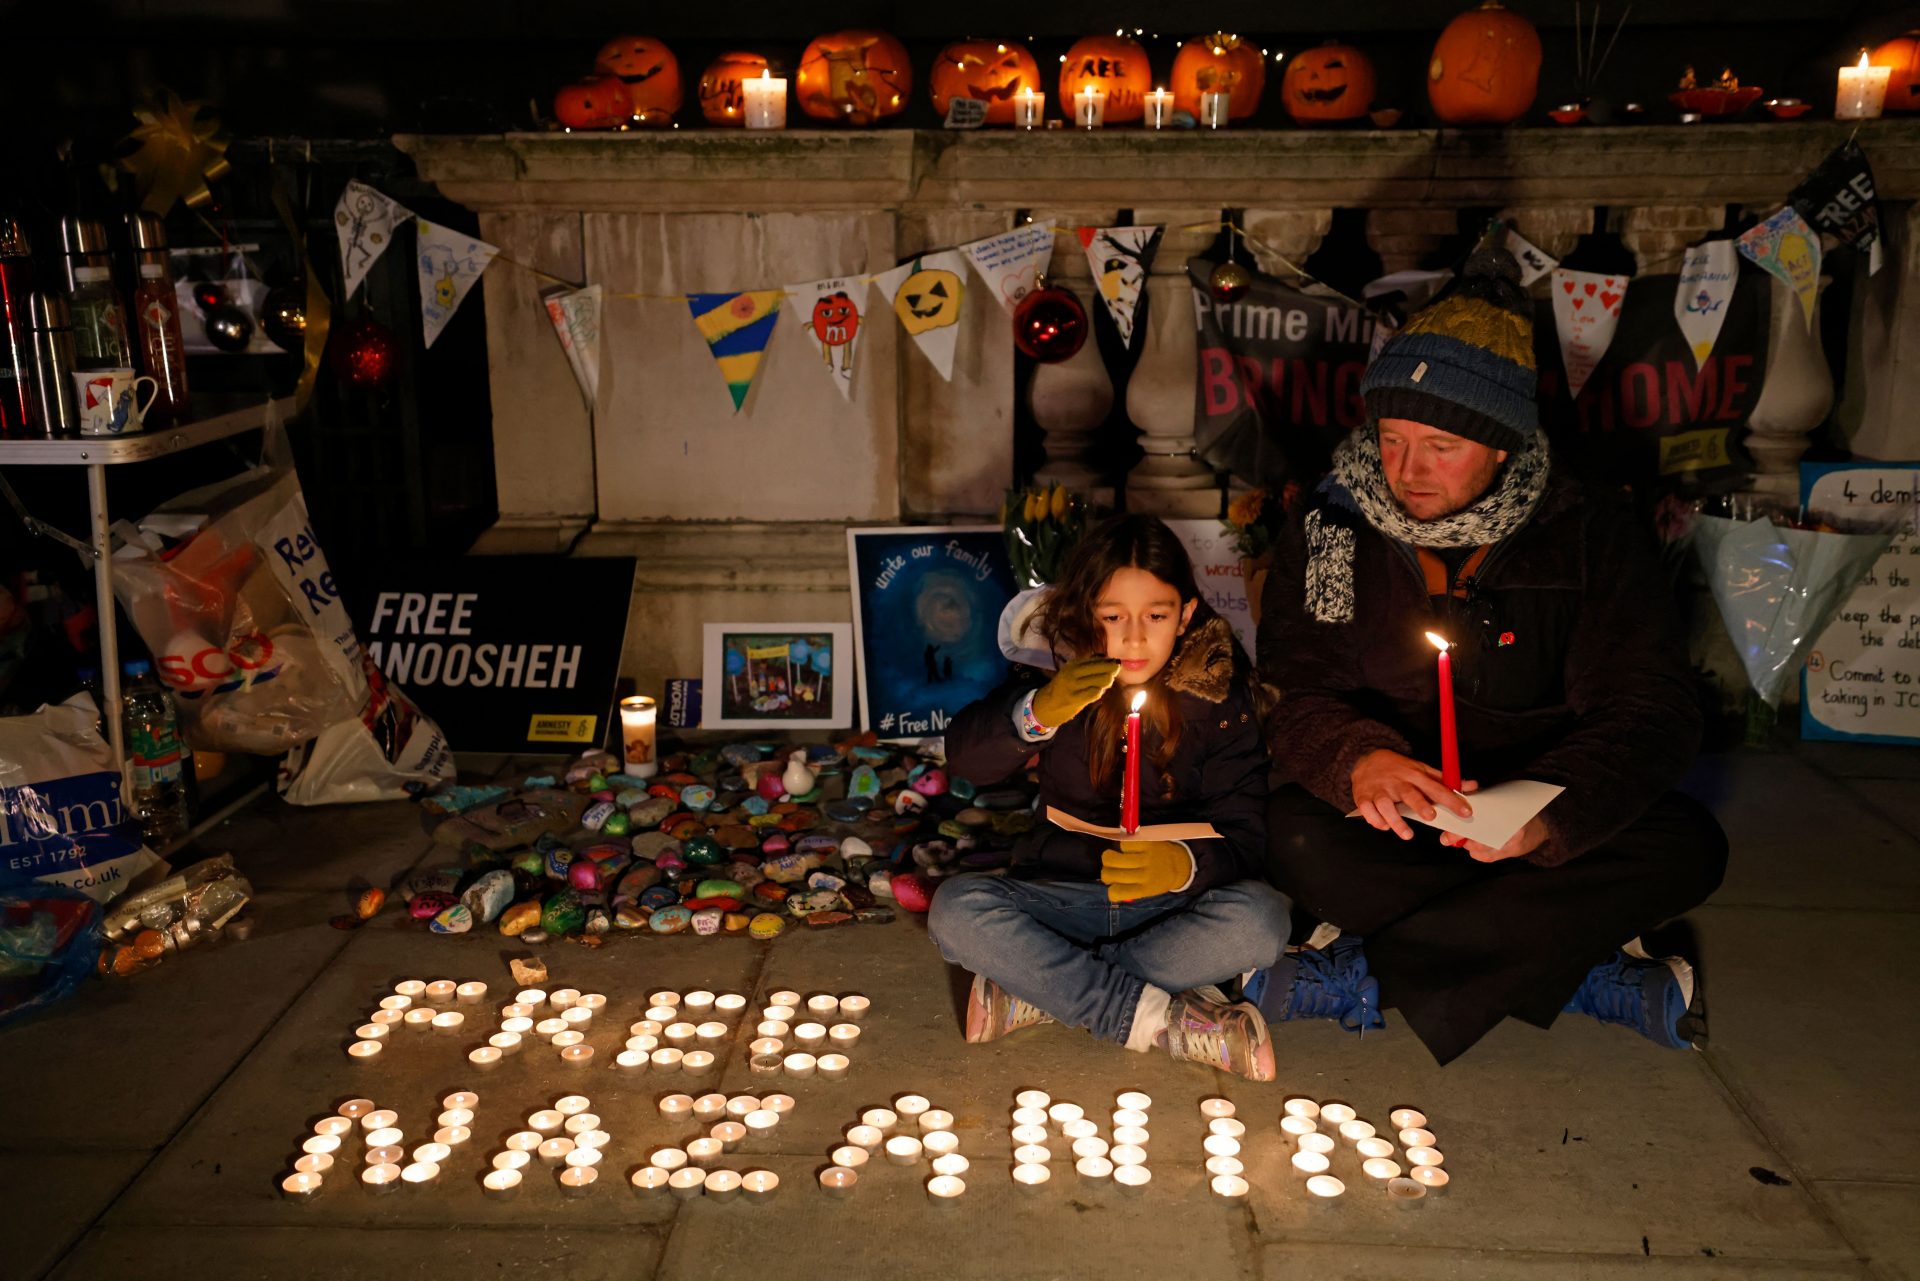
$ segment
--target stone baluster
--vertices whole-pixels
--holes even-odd
[[[1686,248],[1725,227],[1725,207],[1718,205],[1627,206],[1609,211],[1609,226],[1635,255],[1641,274],[1678,273]]]
[[[1206,518],[1219,516],[1223,499],[1214,472],[1195,456],[1197,334],[1186,260],[1218,238],[1218,209],[1140,210],[1135,211],[1136,223],[1157,223],[1166,227],[1145,287],[1144,333],[1137,335],[1142,350],[1126,389],[1128,419],[1141,431],[1144,457],[1128,474],[1127,510],[1167,518]]]
[[[1097,430],[1110,416],[1116,389],[1092,333],[1096,312],[1104,306],[1092,284],[1090,264],[1072,232],[1081,225],[1111,225],[1118,216],[1114,209],[1032,210],[1034,220],[1052,220],[1057,231],[1047,282],[1074,292],[1088,312],[1089,334],[1080,351],[1066,361],[1035,366],[1026,390],[1029,408],[1042,432],[1046,461],[1034,474],[1036,483],[1055,483],[1086,494],[1097,504],[1109,507],[1113,501],[1112,488],[1101,486],[1098,471],[1089,461]]]
[[[1765,382],[1749,416],[1746,446],[1754,459],[1756,474],[1750,483],[1753,490],[1797,504],[1799,460],[1808,446],[1808,435],[1825,420],[1835,395],[1831,372],[1820,342],[1818,301],[1810,327],[1796,291],[1776,278],[1771,278],[1768,351]]]

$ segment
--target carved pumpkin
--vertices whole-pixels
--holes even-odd
[[[1874,49],[1870,56],[1870,65],[1892,68],[1883,106],[1887,111],[1920,111],[1920,30],[1908,32]]]
[[[1376,88],[1376,75],[1370,59],[1358,48],[1332,41],[1297,55],[1286,68],[1282,84],[1282,102],[1295,122],[1345,121],[1361,118],[1369,113]]]
[[[713,125],[739,127],[744,126],[742,80],[748,78],[759,78],[769,65],[763,55],[747,52],[728,52],[720,55],[703,73],[697,87],[697,98],[703,117]]]
[[[1175,107],[1199,118],[1202,92],[1229,91],[1229,120],[1241,120],[1251,117],[1258,107],[1264,88],[1265,60],[1260,48],[1236,35],[1216,32],[1192,37],[1182,43],[1174,61],[1171,83]]]
[[[556,119],[567,128],[584,130],[613,128],[629,123],[633,113],[631,98],[624,84],[616,76],[599,76],[588,78],[562,88],[555,97],[553,108]]]
[[[867,126],[904,111],[913,84],[908,54],[899,40],[883,32],[853,29],[818,36],[805,47],[797,72],[796,93],[801,110],[810,118],[839,121],[856,126]]]
[[[968,98],[987,103],[986,124],[1009,125],[1014,122],[1014,97],[1023,89],[1043,90],[1036,61],[1024,45],[986,40],[968,40],[950,44],[935,56],[930,75],[931,98],[935,111],[944,119],[953,97]]]
[[[596,57],[594,71],[596,75],[617,77],[624,83],[632,103],[632,114],[638,123],[654,127],[668,127],[683,102],[683,88],[677,60],[663,43],[651,37],[623,35],[606,42]]]
[[[1504,8],[1497,0],[1486,0],[1480,7],[1459,15],[1441,32],[1429,64],[1428,94],[1436,116],[1444,124],[1509,124],[1524,115],[1534,102],[1543,54],[1537,31],[1528,20]]]
[[[1103,120],[1107,125],[1137,122],[1143,118],[1146,95],[1151,89],[1151,70],[1146,50],[1134,40],[1122,36],[1101,35],[1082,38],[1071,47],[1061,67],[1058,87],[1061,110],[1072,119],[1075,93],[1091,85],[1108,93]]]

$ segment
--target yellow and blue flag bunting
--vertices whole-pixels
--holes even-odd
[[[773,289],[732,293],[696,293],[688,295],[688,303],[696,325],[713,354],[728,385],[737,413],[745,400],[777,320],[783,290]]]

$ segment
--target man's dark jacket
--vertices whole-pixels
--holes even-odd
[[[1164,774],[1153,765],[1154,745],[1152,729],[1143,729],[1141,824],[1197,820],[1211,823],[1222,839],[1188,841],[1197,868],[1189,891],[1195,893],[1257,874],[1265,859],[1265,807],[1270,767],[1246,674],[1235,672],[1236,645],[1230,626],[1203,605],[1169,661],[1161,688],[1172,692],[1181,720],[1180,742]],[[993,784],[1018,772],[1037,751],[1041,820],[1015,843],[1012,873],[1028,879],[1098,881],[1102,852],[1118,842],[1061,829],[1044,820],[1045,808],[1052,805],[1090,823],[1111,827],[1119,824],[1118,790],[1103,794],[1094,788],[1089,773],[1089,737],[1096,710],[1090,706],[1042,743],[1025,741],[1014,727],[1014,711],[1028,692],[1043,686],[1050,674],[1023,668],[1021,674],[959,713],[946,729],[949,770],[977,784]]]
[[[1265,592],[1258,647],[1262,679],[1278,689],[1279,704],[1268,724],[1270,750],[1285,773],[1343,813],[1354,807],[1350,774],[1361,757],[1381,747],[1439,765],[1436,651],[1423,633],[1431,629],[1454,641],[1453,672],[1463,776],[1484,785],[1519,776],[1566,787],[1541,815],[1550,836],[1529,858],[1547,866],[1581,855],[1628,827],[1679,780],[1698,748],[1701,720],[1669,586],[1652,538],[1622,501],[1554,477],[1530,521],[1490,550],[1468,600],[1430,598],[1413,548],[1386,537],[1350,511],[1327,510],[1355,528],[1354,618],[1343,625],[1314,621],[1304,603],[1305,541],[1298,515],[1281,538]]]

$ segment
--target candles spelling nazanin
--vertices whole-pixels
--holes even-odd
[[[1125,767],[1123,772],[1121,806],[1121,827],[1130,836],[1139,830],[1139,817],[1141,732],[1140,712],[1146,697],[1143,689],[1135,694],[1125,725]]]
[[[1425,636],[1438,650],[1438,690],[1441,750],[1442,782],[1450,790],[1458,792],[1462,783],[1451,673],[1450,642],[1430,630]]]

